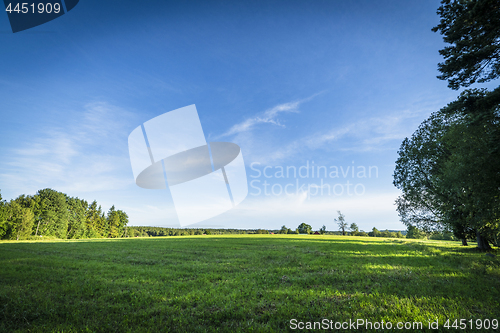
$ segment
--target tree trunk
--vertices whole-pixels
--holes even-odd
[[[491,250],[491,245],[490,247],[489,243],[485,237],[481,235],[479,231],[476,231],[478,249],[482,251],[486,251]]]
[[[464,238],[462,240],[462,246],[468,246],[467,240],[468,239]]]
[[[39,219],[36,231],[35,236],[37,236],[38,231],[40,223],[40,221]]]

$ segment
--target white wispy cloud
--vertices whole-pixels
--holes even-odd
[[[3,188],[16,195],[23,193],[32,194],[42,188],[49,187],[72,195],[74,193],[122,189],[134,181],[128,173],[129,164],[126,148],[126,138],[128,134],[127,123],[130,119],[131,113],[107,103],[93,103],[85,106],[83,112],[76,113],[70,122],[56,127],[42,129],[39,134],[27,136],[26,140],[9,151],[0,163],[0,180]]]
[[[240,123],[233,125],[227,132],[223,133],[220,137],[225,137],[237,134],[251,130],[258,124],[266,123],[284,127],[278,118],[278,114],[286,112],[292,112],[296,113],[299,111],[297,109],[300,104],[298,100],[297,102],[287,103],[281,104],[274,107],[255,117],[246,119],[246,120]]]
[[[364,119],[358,121],[339,128],[334,128],[325,133],[318,133],[308,137],[304,141],[308,148],[314,149],[341,139],[349,137],[349,142],[345,146],[339,147],[340,150],[363,151],[384,150],[388,148],[384,145],[395,140],[400,141],[410,134],[414,129],[413,122],[408,123],[407,121],[418,116],[417,114],[408,111],[404,111],[394,114]]]
[[[362,119],[350,124],[337,125],[329,130],[317,132],[294,140],[286,144],[271,151],[267,150],[265,154],[255,154],[257,160],[264,164],[273,163],[279,163],[285,161],[301,154],[306,151],[323,150],[323,149],[343,151],[362,152],[380,151],[392,149],[397,149],[403,139],[411,134],[416,128],[422,117],[421,113],[406,111],[396,113],[377,117],[373,117],[366,119]]]
[[[299,113],[299,106],[303,103],[312,99],[317,96],[324,92],[320,92],[313,95],[309,97],[304,99],[286,103],[279,104],[251,118],[249,118],[239,123],[234,125],[227,131],[218,137],[225,137],[242,133],[249,131],[255,128],[259,124],[270,124],[282,127],[285,127],[285,125],[281,123],[278,117],[281,113]]]

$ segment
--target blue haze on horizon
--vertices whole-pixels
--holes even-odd
[[[437,80],[437,63],[443,61],[437,51],[445,46],[440,35],[430,30],[438,23],[439,0],[405,1],[191,1],[123,1],[119,4],[92,0],[82,0],[72,11],[55,20],[29,30],[12,34],[6,14],[0,16],[0,60],[3,65],[0,74],[1,123],[0,136],[0,188],[3,198],[10,200],[22,194],[34,194],[41,188],[50,188],[90,201],[97,200],[106,211],[113,204],[129,214],[131,225],[178,226],[168,191],[143,190],[135,185],[128,155],[127,139],[130,132],[144,122],[163,113],[192,104],[196,105],[207,141],[231,141],[241,146],[250,186],[248,198],[234,209],[198,225],[231,228],[278,229],[283,225],[294,229],[303,221],[317,229],[325,224],[328,230],[338,230],[334,220],[338,210],[345,214],[347,223],[355,222],[363,229],[406,229],[399,221],[394,203],[399,192],[391,183],[398,147],[428,116],[456,98],[460,91],[451,91],[445,81]],[[297,170],[306,165],[339,170],[339,177],[309,178],[275,176],[282,169]],[[317,195],[321,190],[348,182],[363,189],[363,194]],[[264,196],[264,180],[277,191],[292,183],[290,194]],[[373,170],[372,177],[358,177],[358,171]],[[308,191],[295,191],[297,182]],[[265,167],[270,179],[262,174]],[[353,165],[357,173],[352,177]]]

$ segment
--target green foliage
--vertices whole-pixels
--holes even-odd
[[[71,239],[75,239],[84,238],[85,234],[86,212],[88,205],[86,201],[76,198],[71,198],[67,197],[68,217],[68,227],[67,238]]]
[[[403,193],[396,201],[398,213],[405,225],[419,228],[428,233],[437,232],[443,229],[453,231],[454,236],[463,240],[463,244],[467,245],[466,239],[476,236],[480,250],[490,250],[489,242],[496,243],[500,227],[500,197],[497,192],[500,187],[500,88],[493,91],[473,89],[462,92],[458,99],[424,121],[410,139],[405,139],[401,145],[394,175],[394,183]],[[447,80],[452,89],[469,86],[475,82],[487,82],[500,76],[500,7],[497,0],[442,0],[438,13],[441,17],[440,24],[432,29],[441,32],[444,41],[452,45],[440,50],[446,61],[438,65],[441,73],[440,79]]]
[[[63,193],[50,189],[42,189],[33,196],[22,195],[7,204],[0,196],[0,239],[37,239],[41,236],[45,239],[66,238],[70,239],[112,237],[123,237],[125,233],[125,227],[129,221],[126,213],[120,210],[115,210],[114,206],[110,209],[109,216],[105,216],[95,200],[90,206],[87,201],[76,198],[72,198]]]
[[[38,191],[34,199],[34,213],[39,223],[37,235],[50,236],[54,236],[58,238],[66,238],[68,227],[68,211],[65,194],[46,188]]]
[[[31,209],[23,207],[19,202],[15,200],[11,200],[8,205],[9,207],[9,214],[8,218],[12,227],[10,235],[10,239],[14,239],[18,240],[20,239],[24,239],[31,235],[34,222],[34,215]]]
[[[117,210],[116,212],[119,218],[118,231],[119,235],[123,235],[124,233],[125,228],[127,225],[129,221],[129,217],[128,216],[125,212],[121,210]]]
[[[202,235],[204,233],[207,235],[223,235],[246,234],[267,234],[273,231],[273,230],[258,229],[257,230],[251,229],[188,229],[184,228],[180,229],[174,228],[139,226],[127,227],[123,237],[153,237],[198,235]],[[373,231],[369,233],[362,231],[358,231],[355,236],[370,236],[394,238],[404,238],[403,234],[399,231],[394,231],[386,230],[382,232],[373,227]],[[274,230],[274,232],[276,234],[299,234],[299,229],[293,230],[285,227],[278,230]],[[326,231],[326,227],[324,225],[319,231],[324,231],[324,235],[341,235],[342,233],[338,231]],[[310,232],[312,233],[312,227]]]
[[[457,240],[457,239],[451,231],[446,231],[436,231],[432,233],[429,237],[429,239],[436,240]]]
[[[380,231],[378,229],[374,227],[369,233],[362,231],[356,233],[356,236],[365,236],[376,237],[395,238],[404,238],[403,234],[399,231],[392,231],[388,230]]]
[[[320,229],[320,231],[319,229],[320,234],[324,235],[326,232],[326,227],[324,224]]]
[[[318,321],[324,318],[338,322],[359,318],[377,322],[396,322],[422,321],[425,332],[429,321],[439,320],[440,326],[449,318],[498,318],[500,264],[498,260],[451,242],[332,236],[311,237],[299,235],[229,235],[225,236],[190,236],[161,239],[105,239],[38,242],[0,242],[0,332],[289,332],[290,319],[299,318],[304,321]]]
[[[426,238],[426,233],[416,227],[409,225],[407,231],[406,238],[411,239],[421,239]]]
[[[123,236],[125,232],[125,227],[128,223],[128,215],[124,212],[120,210],[115,210],[114,204],[110,209],[107,214],[106,221],[107,219],[106,228],[108,232],[108,237],[114,238]]]
[[[444,57],[445,61],[437,66],[442,75],[437,78],[449,81],[449,87],[456,90],[461,87],[467,87],[476,82],[487,82],[500,76],[500,8],[498,0],[443,0],[437,12],[441,17],[440,24],[431,29],[435,32],[439,31],[443,36],[444,41],[452,45],[446,47],[438,52]]]
[[[8,221],[8,207],[5,201],[2,199],[1,192],[0,193],[0,239],[3,239],[9,229],[10,225]]]
[[[95,200],[89,205],[86,215],[86,238],[94,238],[107,237],[108,224],[100,205],[99,206]]]
[[[283,234],[295,234],[296,232],[289,228],[287,228],[284,224],[278,233]]]
[[[471,238],[477,236],[484,240],[484,249],[488,249],[488,241],[492,241],[496,232],[500,215],[500,197],[497,192],[500,187],[500,117],[499,109],[500,101],[500,88],[490,92],[483,90],[468,90],[463,92],[460,97],[422,123],[410,139],[405,139],[401,145],[394,175],[394,185],[404,192],[397,200],[397,209],[403,224],[416,226],[427,232],[443,229],[452,229],[457,238]]]
[[[297,230],[299,234],[308,234],[312,233],[312,227],[309,225],[305,223],[301,223],[298,227]]]
[[[359,228],[356,223],[351,223],[351,226],[350,224],[349,228],[351,232],[351,235],[356,236],[359,232]]]
[[[377,228],[373,227],[372,231],[367,234],[371,237],[381,237],[381,233]]]

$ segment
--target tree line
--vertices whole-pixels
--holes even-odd
[[[324,226],[317,231],[313,231],[312,227],[305,223],[301,223],[297,228],[293,230],[284,226],[280,229],[222,229],[200,228],[174,228],[160,227],[138,226],[131,226],[127,228],[127,237],[149,237],[203,235],[218,235],[241,234],[314,234],[316,233],[324,235],[342,235],[342,231],[326,231],[326,227]],[[350,231],[347,232],[347,235],[355,236],[403,238],[406,232],[389,230],[380,231],[376,228],[374,228],[369,232],[360,231],[356,224],[352,222]]]
[[[262,233],[261,230],[263,229],[226,229],[218,228],[220,229],[212,228],[179,228],[163,227],[141,226],[131,226],[127,228],[127,237],[146,237],[169,236],[177,236],[200,235],[213,235],[236,234],[255,234]],[[269,233],[267,230],[265,233]]]
[[[0,192],[0,239],[37,239],[44,237],[66,239],[120,237],[126,236],[128,217],[124,211],[116,209],[114,204],[106,214],[95,200],[90,204],[84,200],[47,188],[40,190],[34,195],[22,195],[8,202],[3,200]]]
[[[403,192],[396,202],[398,212],[402,222],[409,227],[419,228],[426,233],[442,230],[449,230],[467,246],[467,239],[476,238],[479,250],[491,250],[490,243],[500,247],[500,86],[491,91],[484,89],[465,89],[457,99],[433,114],[419,126],[412,136],[402,141],[394,173],[394,185]],[[451,44],[438,52],[446,59],[438,65],[439,79],[448,80],[448,86],[456,90],[462,87],[468,87],[476,82],[487,82],[500,77],[500,8],[498,0],[482,0],[460,1],[443,0],[437,12],[441,17],[440,23],[431,30],[442,33],[444,42]]]
[[[301,223],[295,230],[288,228],[284,225],[277,233],[282,234],[315,234],[330,235],[357,236],[376,237],[399,238],[404,238],[404,234],[400,231],[385,230],[381,231],[374,227],[371,232],[367,232],[360,230],[356,223],[351,223],[350,226],[345,225],[341,227],[339,231],[327,231],[325,226],[323,225],[319,230],[315,231],[313,229],[309,224],[305,223]],[[345,223],[345,220],[342,221]]]
[[[177,236],[204,235],[219,235],[242,234],[312,234],[333,235],[343,235],[343,231],[327,231],[325,226],[314,232],[312,227],[305,223],[301,223],[297,228],[293,230],[284,226],[280,229],[232,229],[188,228],[155,227],[145,226],[131,226],[127,227],[126,237],[154,237]],[[440,240],[449,240],[456,241],[458,240],[451,231],[440,231],[426,232],[410,225],[407,230],[378,230],[375,226],[371,231],[367,232],[359,229],[356,223],[352,223],[345,231],[345,235],[352,236],[378,237],[391,238],[425,239]]]

